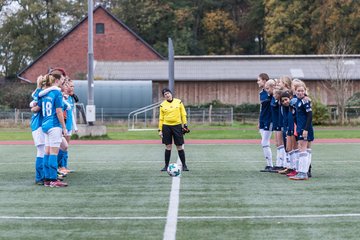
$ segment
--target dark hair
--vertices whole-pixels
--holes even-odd
[[[166,87],[167,88],[162,89],[162,93],[163,97],[166,92],[170,92],[172,94],[171,90],[170,89]]]
[[[262,74],[259,74],[259,79],[260,77],[263,81],[264,80],[268,81],[269,79],[269,78],[268,74],[264,73],[260,73]]]
[[[66,73],[64,69],[62,68],[57,67],[55,68],[50,68],[49,70],[49,74],[53,76],[58,79],[60,79],[61,76],[61,75],[65,77],[66,75]],[[58,77],[59,75],[60,77]]]
[[[52,71],[49,75],[53,76],[55,79],[61,79],[61,76],[63,76],[61,72],[57,70],[53,70],[55,71]]]
[[[291,98],[291,95],[289,91],[285,91],[281,94],[281,98],[286,97],[287,98]]]

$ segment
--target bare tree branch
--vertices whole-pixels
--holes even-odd
[[[349,63],[346,59],[346,55],[350,54],[350,49],[349,45],[345,39],[339,42],[331,41],[328,47],[332,54],[328,59],[328,64],[324,67],[327,74],[327,79],[323,82],[323,86],[333,93],[337,106],[340,124],[344,125],[345,121],[345,112],[346,102],[349,97],[353,94],[353,83],[349,75]]]

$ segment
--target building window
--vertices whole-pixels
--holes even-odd
[[[96,23],[96,34],[104,34],[105,32],[105,28],[104,23]]]

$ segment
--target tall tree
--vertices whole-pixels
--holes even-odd
[[[350,77],[355,72],[350,72],[349,66],[353,63],[346,61],[346,55],[351,52],[349,45],[344,39],[339,41],[333,41],[328,44],[328,51],[332,54],[330,58],[329,56],[328,63],[324,67],[327,74],[327,79],[323,83],[324,87],[330,90],[334,97],[336,102],[340,124],[343,125],[345,122],[345,109],[347,101],[353,93],[353,83]]]
[[[360,1],[344,0],[318,0],[314,3],[315,8],[312,14],[312,22],[311,26],[312,32],[312,44],[316,50],[315,52],[319,54],[330,53],[329,50],[328,45],[335,41],[339,43],[345,39],[350,45],[349,47],[358,53],[360,52]]]
[[[117,2],[116,7],[111,9],[111,12],[120,19],[150,44],[163,54],[167,52],[166,48],[167,39],[169,35],[174,27],[174,22],[175,14],[169,2],[164,0],[143,0],[139,1],[135,0],[122,0]]]
[[[240,34],[239,38],[242,39],[245,44],[244,49],[245,47],[245,53],[250,54],[265,54],[264,26],[265,10],[264,0],[249,0],[248,3],[248,8],[244,12],[243,20],[241,21],[241,25]]]
[[[8,14],[0,27],[0,63],[3,67],[3,72],[6,77],[14,77],[17,72],[31,62],[34,58],[38,56],[56,40],[71,26],[67,23],[75,18],[79,21],[79,17],[83,14],[79,12],[70,9],[79,9],[79,2],[75,1],[59,0],[15,0],[11,2],[18,4],[17,10],[13,13]]]
[[[204,32],[204,41],[206,50],[208,54],[216,54],[220,55],[231,54],[235,54],[241,52],[241,49],[238,49],[235,43],[235,40],[238,33],[238,29],[235,22],[231,19],[229,14],[222,10],[215,10],[217,11],[210,12],[206,14],[202,21]]]
[[[289,1],[275,0],[266,1],[265,8],[265,21],[264,32],[267,52],[271,54],[305,54],[312,53],[313,49],[309,48],[311,36],[310,27],[310,14],[312,10],[311,3],[308,1],[299,1],[293,0]]]

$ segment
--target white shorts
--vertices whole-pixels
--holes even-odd
[[[62,141],[62,128],[58,127],[54,127],[54,128],[49,129],[47,133],[45,133],[45,146],[56,147],[60,147],[60,145]]]
[[[37,146],[44,145],[45,143],[45,133],[43,132],[41,127],[40,126],[37,130],[33,131],[32,132],[32,136],[34,141],[34,145]]]

